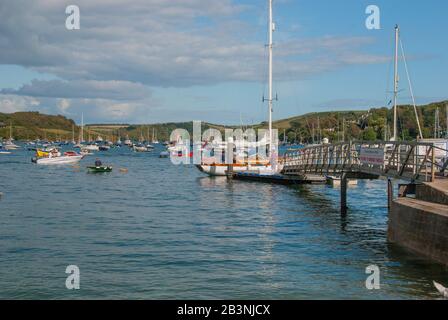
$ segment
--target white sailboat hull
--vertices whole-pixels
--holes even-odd
[[[226,176],[227,171],[228,169],[227,165],[197,165],[197,168],[202,172],[207,174],[211,176]],[[248,170],[248,166],[239,166],[233,168],[233,172],[243,172]]]
[[[12,144],[6,144],[2,147],[6,150],[16,150],[20,148],[19,146]]]

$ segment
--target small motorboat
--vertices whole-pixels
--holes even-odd
[[[168,158],[170,155],[171,154],[167,151],[162,151],[159,156],[159,158]]]
[[[110,166],[88,166],[87,169],[92,173],[102,173],[111,172],[113,168]]]
[[[111,147],[108,145],[103,145],[99,146],[99,151],[109,151]]]
[[[42,151],[38,149],[36,152],[36,157],[32,158],[32,162],[41,165],[62,165],[73,164],[77,163],[82,160],[84,156],[72,151],[65,152],[63,155],[55,148],[48,152]]]

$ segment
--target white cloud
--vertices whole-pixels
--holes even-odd
[[[60,99],[57,105],[60,111],[64,114],[65,114],[70,107],[71,105],[70,100],[66,99]]]
[[[6,95],[0,94],[0,112],[6,113],[10,113],[29,110],[34,109],[40,105],[40,103],[38,99],[31,97],[25,97],[13,95]]]
[[[254,8],[238,4],[233,0],[110,0],[77,0],[81,15],[81,30],[69,31],[65,28],[65,7],[73,3],[67,0],[2,0],[0,6],[0,64],[15,64],[57,76],[58,80],[43,81],[35,80],[17,89],[3,89],[0,93],[2,110],[16,111],[39,107],[43,111],[77,114],[82,110],[88,111],[93,119],[121,118],[125,121],[137,120],[156,104],[151,95],[151,87],[190,87],[198,85],[216,85],[221,83],[237,81],[261,82],[265,80],[265,46],[254,27],[243,20],[240,14]],[[292,34],[282,36],[277,34],[275,74],[276,81],[295,80],[338,69],[348,65],[382,63],[388,58],[364,53],[363,46],[372,44],[372,39],[364,37],[327,37],[304,39]]]

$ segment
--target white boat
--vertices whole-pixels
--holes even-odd
[[[128,146],[132,146],[133,144],[131,140],[130,140],[128,136],[124,142],[124,145]]]
[[[42,165],[59,165],[72,164],[77,163],[82,160],[84,156],[72,151],[66,152],[62,155],[58,149],[54,148],[48,152],[39,150],[39,148],[36,152],[36,157],[32,158],[32,162]]]
[[[20,148],[21,147],[15,144],[10,140],[8,140],[3,146],[4,149],[7,150],[16,150]]]
[[[7,140],[3,146],[4,149],[7,150],[15,150],[20,148],[21,147],[13,143],[14,140],[12,136],[12,123],[10,123],[10,136],[8,140]]]
[[[89,151],[99,151],[99,146],[94,144],[89,144],[85,146],[84,145],[83,149]]]
[[[267,175],[274,174],[278,174],[282,169],[280,164],[277,164],[277,153],[274,149],[273,138],[272,121],[273,103],[274,99],[273,94],[273,33],[275,30],[275,25],[273,21],[273,0],[268,0],[269,6],[269,16],[268,31],[269,39],[268,50],[269,54],[268,65],[269,72],[268,75],[268,98],[262,100],[268,102],[268,112],[269,116],[268,123],[269,124],[268,137],[263,141],[259,141],[257,145],[269,146],[268,153],[269,160],[257,159],[252,160],[247,158],[242,162],[236,160],[239,158],[235,159],[233,165],[232,163],[233,172],[250,172]],[[225,176],[228,170],[228,164],[208,163],[203,158],[200,164],[196,166],[200,171],[213,176]],[[235,141],[236,149],[244,152],[247,150],[240,150],[250,147],[248,143],[237,145],[242,142]],[[223,150],[227,149],[226,142],[220,146],[214,146],[213,149]],[[167,148],[171,152],[175,152],[176,146]]]
[[[37,164],[44,165],[58,165],[73,164],[77,163],[83,159],[83,155],[79,155],[77,156],[62,156],[50,158],[36,158],[32,160]]]
[[[80,154],[84,156],[92,155],[95,154],[91,151],[87,150],[83,148],[81,148],[80,153]]]
[[[162,151],[159,155],[160,158],[168,158],[170,155],[171,154],[167,151]]]
[[[133,150],[136,152],[146,152],[151,151],[145,146],[133,146]]]
[[[153,128],[152,140],[151,143],[154,144],[159,144],[159,141],[157,140],[157,136],[155,132],[155,128]]]
[[[0,143],[0,154],[5,154],[3,155],[10,154],[12,153],[8,151],[4,151],[3,147]]]

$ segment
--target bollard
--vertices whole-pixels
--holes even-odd
[[[340,189],[341,195],[341,214],[346,216],[348,207],[347,206],[347,177],[346,173],[343,173],[341,177],[341,185]]]
[[[388,195],[388,209],[390,210],[392,206],[393,196],[393,188],[391,179],[388,179],[387,185]]]

